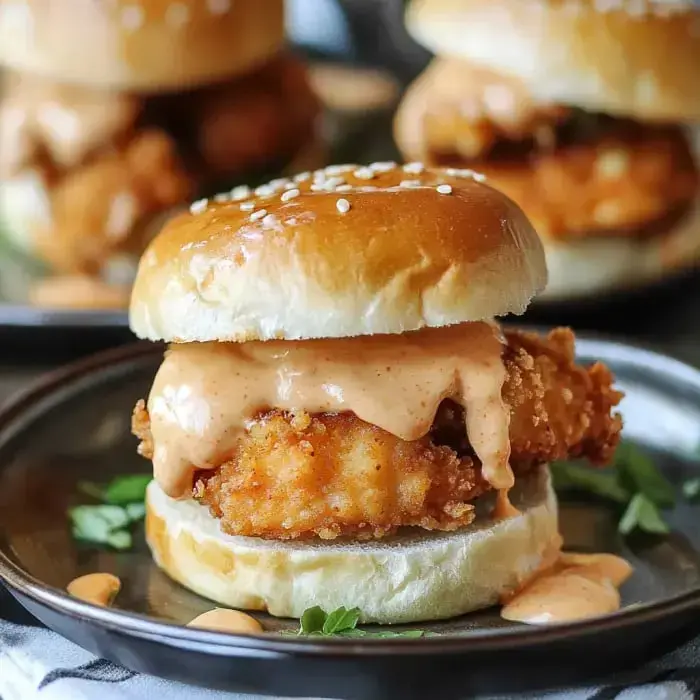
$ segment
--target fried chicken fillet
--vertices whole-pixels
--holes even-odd
[[[359,538],[379,538],[407,525],[436,530],[454,530],[470,523],[475,516],[472,500],[491,489],[466,438],[462,408],[446,400],[441,406],[429,436],[409,443],[348,413],[311,415],[304,412],[292,414],[274,410],[260,414],[240,441],[235,455],[213,470],[198,472],[192,495],[208,507],[227,533],[277,539],[301,538],[316,535],[326,540],[349,535]],[[613,410],[622,397],[612,386],[612,374],[601,362],[586,368],[575,364],[573,332],[563,327],[544,336],[508,330],[503,357],[507,375],[501,394],[510,411],[511,466],[517,476],[552,460],[581,457],[599,466],[612,458],[623,422]],[[141,400],[133,414],[133,432],[141,439],[140,454],[151,459],[153,451],[147,409]]]

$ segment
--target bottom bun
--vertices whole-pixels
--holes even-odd
[[[588,238],[573,242],[562,243],[546,242],[545,247],[549,277],[547,288],[533,303],[584,298],[596,293],[640,287],[670,276],[675,272],[692,267],[700,262],[700,198],[690,213],[668,232],[645,239],[630,237],[610,237]]]
[[[515,589],[544,563],[559,544],[557,505],[548,470],[544,467],[526,479],[520,479],[511,496],[521,515],[496,522],[487,517],[493,498],[481,498],[477,508],[480,512],[474,525],[452,533],[413,531],[377,541],[364,542],[332,541],[276,541],[225,535],[208,509],[193,500],[179,501],[169,498],[154,481],[147,490],[146,537],[156,563],[175,580],[199,594],[228,607],[266,611],[276,616],[299,618],[308,607],[318,605],[328,612],[342,606],[361,609],[361,622],[402,623],[449,618],[498,603],[500,597]]]

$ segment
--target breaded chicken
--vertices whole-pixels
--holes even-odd
[[[198,472],[193,495],[219,518],[223,529],[232,534],[284,539],[317,535],[323,538],[351,535],[355,537],[381,537],[403,526],[418,526],[426,529],[453,530],[474,520],[473,500],[491,488],[481,475],[481,466],[467,441],[462,408],[448,401],[442,403],[429,436],[409,443],[363,421],[351,413],[314,415],[273,411],[259,415],[240,442],[236,455],[215,470]],[[568,329],[557,329],[545,337],[519,332],[508,332],[504,360],[508,372],[502,395],[510,409],[511,465],[517,477],[550,460],[581,456],[596,464],[604,464],[614,452],[622,425],[620,417],[611,413],[622,397],[612,386],[612,374],[600,362],[587,369],[574,364],[574,334]],[[153,451],[147,411],[141,401],[134,412],[133,430],[141,439],[140,453],[149,459]]]

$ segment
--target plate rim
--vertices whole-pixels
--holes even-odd
[[[623,629],[684,613],[700,607],[700,586],[691,590],[660,601],[631,606],[613,614],[592,619],[543,627],[534,626],[473,630],[466,634],[449,634],[411,639],[373,639],[351,640],[330,638],[319,641],[312,637],[273,634],[241,635],[196,629],[118,608],[104,608],[71,597],[63,590],[47,585],[29,573],[0,549],[0,579],[10,590],[56,612],[115,631],[168,644],[185,642],[193,646],[216,648],[217,653],[228,652],[233,655],[278,656],[292,655],[354,657],[391,655],[398,651],[413,655],[433,655],[530,649],[556,643],[564,639],[579,638],[616,629]],[[140,341],[94,354],[43,374],[26,388],[14,394],[0,411],[0,444],[6,440],[7,430],[27,411],[78,379],[141,360],[154,359],[163,352],[164,344]],[[576,336],[576,348],[585,354],[606,359],[624,352],[631,364],[640,364],[654,372],[669,374],[693,384],[700,393],[700,370],[670,356],[636,344],[594,334],[583,333]]]

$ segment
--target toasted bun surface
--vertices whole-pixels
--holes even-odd
[[[546,270],[541,242],[520,208],[499,192],[475,180],[471,171],[424,170],[418,165],[377,164],[373,167],[335,166],[296,178],[300,182],[275,181],[248,198],[245,192],[234,191],[236,201],[197,202],[188,213],[171,221],[143,254],[132,295],[129,324],[138,337],[175,342],[323,338],[402,332],[523,312],[531,298],[546,285]]]
[[[408,27],[415,39],[437,54],[453,55],[521,79],[539,102],[554,101],[587,109],[648,119],[691,121],[700,119],[700,92],[697,88],[700,65],[700,12],[690,0],[617,0],[612,2],[605,0],[414,0],[407,14]]]
[[[97,2],[93,0],[25,0],[0,3],[0,64],[20,70],[44,75],[58,80],[96,86],[150,91],[196,85],[241,74],[274,55],[284,43],[284,0],[115,0],[111,2]]]
[[[394,536],[385,540],[363,543],[334,541],[282,542],[225,535],[207,509],[193,500],[179,501],[168,498],[154,481],[147,491],[146,537],[156,562],[168,575],[188,588],[220,604],[237,608],[266,611],[278,617],[300,617],[304,610],[317,604],[329,611],[341,606],[361,608],[363,622],[402,623],[449,618],[497,603],[501,595],[513,590],[542,564],[559,542],[556,499],[546,468],[529,478],[520,480],[512,495],[521,515],[497,522],[485,515],[469,528],[449,533],[425,532]]]

